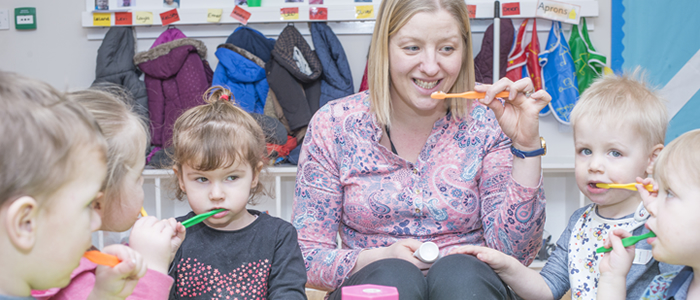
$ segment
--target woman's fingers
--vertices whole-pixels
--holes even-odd
[[[510,84],[508,90],[510,91],[509,100],[514,100],[518,96],[518,92],[524,95],[534,92],[534,86],[530,78],[526,77],[519,80]],[[508,78],[503,78],[506,79]]]

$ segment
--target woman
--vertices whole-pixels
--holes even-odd
[[[527,95],[534,87],[529,79],[512,82],[503,78],[492,86],[475,86],[469,22],[464,0],[383,0],[380,7],[371,44],[368,65],[369,93],[360,93],[329,103],[317,112],[309,125],[300,158],[296,184],[293,224],[298,230],[300,244],[307,266],[308,286],[332,292],[329,299],[341,299],[341,286],[370,283],[398,287],[401,299],[506,299],[509,290],[488,266],[467,255],[446,255],[432,264],[422,262],[412,255],[424,241],[435,241],[443,255],[455,247],[468,244],[485,245],[512,255],[527,265],[532,261],[541,244],[545,201],[542,188],[539,127],[537,114],[552,98],[543,90]],[[429,96],[436,91],[462,92],[470,90],[486,92],[486,98],[473,102],[463,99],[434,100]],[[505,99],[494,99],[495,93],[510,90],[510,96]],[[342,241],[342,249],[336,248],[337,233]],[[516,159],[510,152],[526,154]]]

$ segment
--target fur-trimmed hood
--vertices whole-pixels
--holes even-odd
[[[206,57],[207,49],[203,42],[195,39],[185,38],[162,44],[151,49],[137,54],[134,58],[134,62],[144,73],[157,78],[167,78],[177,73],[191,53],[196,53],[204,61]]]
[[[261,59],[255,55],[244,49],[228,43],[224,43],[226,44],[221,44],[216,48],[225,48],[235,52],[250,60],[259,66],[263,68],[265,67],[265,62]]]
[[[184,46],[190,45],[194,47],[199,55],[203,60],[206,59],[207,49],[205,45],[202,41],[190,38],[182,38],[184,39],[179,39],[156,46],[151,49],[146,51],[140,52],[134,56],[134,64],[138,65],[142,63],[147,61],[154,60],[165,55],[167,55],[174,49],[179,47]]]
[[[321,76],[322,68],[319,58],[306,41],[299,31],[293,26],[287,26],[282,32],[276,42],[271,54],[273,59],[288,71],[293,77],[302,82],[314,82]],[[300,70],[294,57],[295,48],[299,49],[311,72],[309,75]]]

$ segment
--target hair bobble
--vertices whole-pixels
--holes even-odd
[[[231,101],[229,99],[229,95],[225,94],[223,94],[218,98],[221,100]]]

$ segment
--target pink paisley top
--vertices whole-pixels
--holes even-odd
[[[537,187],[523,187],[511,177],[512,164],[511,141],[502,131],[492,111],[475,101],[468,121],[457,120],[449,113],[436,123],[415,164],[405,160],[378,143],[385,132],[369,109],[368,93],[364,92],[328,103],[316,113],[309,124],[299,161],[294,200],[293,223],[298,232],[299,243],[305,260],[308,278],[307,286],[324,290],[333,290],[340,286],[353,268],[362,249],[388,246],[403,238],[412,238],[423,242],[432,241],[438,244],[443,256],[454,247],[469,244],[487,246],[513,256],[525,264],[530,264],[540,247],[545,217],[545,200],[541,180]],[[342,248],[337,248],[337,233],[342,238]]]

